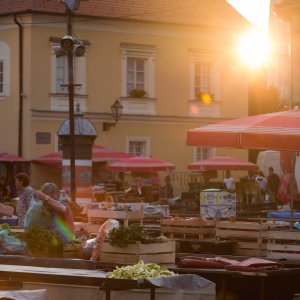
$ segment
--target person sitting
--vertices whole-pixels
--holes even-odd
[[[33,195],[34,199],[42,202],[43,210],[39,210],[39,213],[43,215],[37,217],[33,217],[34,206],[33,203],[30,203],[30,207],[26,215],[24,224],[26,228],[27,227],[38,225],[42,226],[48,229],[52,229],[63,243],[67,243],[74,239],[74,227],[73,214],[67,199],[63,199],[59,202],[60,191],[55,183],[46,183],[42,185],[41,190],[36,190]],[[41,225],[40,220],[43,220]]]

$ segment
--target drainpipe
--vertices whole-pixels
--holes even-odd
[[[23,27],[21,23],[17,20],[17,15],[14,15],[14,20],[15,24],[17,24],[19,31],[19,106],[18,127],[18,155],[22,157],[23,141],[23,129],[22,131],[23,123],[23,96],[24,98],[23,89]]]

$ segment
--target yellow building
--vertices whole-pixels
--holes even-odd
[[[79,10],[75,11],[72,26],[74,35],[88,48],[84,56],[74,58],[74,82],[81,85],[75,89],[75,102],[95,126],[98,132],[96,143],[136,155],[149,155],[175,163],[177,172],[184,172],[188,163],[208,154],[231,155],[247,158],[247,151],[232,149],[196,149],[185,144],[186,130],[219,121],[248,115],[248,94],[247,71],[241,64],[236,53],[237,38],[252,26],[224,0],[180,1],[175,0],[163,1],[103,1],[89,0],[81,2]],[[58,150],[57,129],[68,116],[68,92],[61,84],[67,83],[67,56],[56,57],[54,48],[67,33],[65,6],[60,0],[38,1],[19,1],[1,0],[0,10],[0,148],[30,159]],[[103,122],[113,122],[110,107],[118,97],[123,106],[123,114],[118,124],[107,131],[103,131]],[[46,173],[33,165],[32,170],[32,185],[37,186],[51,176],[57,176],[58,172],[51,169]],[[199,95],[205,93],[211,95],[211,102],[205,103]],[[146,93],[141,97],[131,92],[135,89],[142,90]]]

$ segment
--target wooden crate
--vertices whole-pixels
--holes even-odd
[[[192,238],[203,239],[207,237],[215,237],[215,224],[216,224],[215,220],[206,220],[204,221],[200,218],[191,218],[193,219],[185,218],[161,218],[160,222],[161,226],[161,234],[167,235],[171,238],[182,238],[187,239]]]
[[[216,238],[219,240],[234,240],[237,242],[234,248],[233,252],[235,255],[252,256],[266,256],[267,243],[269,231],[274,225],[273,223],[251,222],[227,221],[218,221],[216,227]]]
[[[300,231],[269,231],[269,237],[267,245],[267,258],[274,259],[282,259],[300,261]]]
[[[144,213],[142,209],[139,211],[134,211],[124,210],[120,211],[116,210],[91,209],[89,209],[88,212],[88,223],[91,224],[99,224],[103,223],[103,220],[107,219],[111,219],[124,220],[124,226],[128,226],[128,221],[131,220],[140,220],[141,223],[144,216]]]
[[[137,263],[140,259],[147,263],[153,262],[154,263],[175,263],[175,241],[168,241],[170,242],[161,243],[143,244],[137,241],[136,244],[131,244],[126,247],[121,247],[113,246],[107,242],[102,243],[102,249],[100,261],[107,262],[123,264],[132,264]]]

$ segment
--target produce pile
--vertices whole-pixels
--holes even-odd
[[[135,280],[140,278],[159,277],[173,276],[177,274],[172,271],[169,271],[166,267],[162,267],[154,263],[145,263],[142,261],[140,261],[136,264],[122,267],[118,267],[110,273],[109,273],[107,277],[109,278],[120,279],[131,279]]]
[[[164,242],[166,241],[164,237],[160,237],[156,238],[151,236],[146,232],[142,226],[138,225],[132,225],[128,227],[113,228],[110,232],[109,237],[109,241],[111,245],[121,247],[125,247],[129,245],[127,244],[133,244],[137,242],[138,241],[144,244],[157,243]]]

